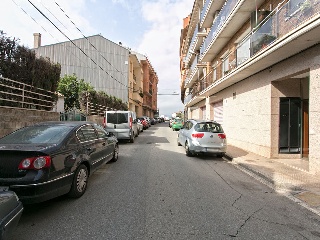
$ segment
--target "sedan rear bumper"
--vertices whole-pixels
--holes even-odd
[[[196,153],[211,153],[215,154],[222,153],[226,153],[227,147],[228,146],[214,147],[205,147],[192,145],[192,146],[189,147],[190,151],[192,151]]]
[[[24,184],[15,185],[11,185],[9,188],[17,194],[22,203],[27,204],[31,204],[40,202],[63,195],[69,192],[72,184],[73,177],[73,173],[72,173],[56,179],[41,183],[30,184],[22,185]]]

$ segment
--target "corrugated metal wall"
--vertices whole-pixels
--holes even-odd
[[[70,42],[66,42],[40,47],[35,50],[38,56],[48,57],[53,62],[61,63],[61,76],[75,74],[79,79],[83,79],[94,87],[96,91],[103,91],[110,95],[120,98],[124,102],[128,102],[128,72],[129,68],[128,64],[129,58],[129,50],[99,35],[88,37],[88,40],[84,38],[75,40],[72,41],[87,54],[86,55]]]

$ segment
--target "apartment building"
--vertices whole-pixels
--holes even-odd
[[[147,56],[137,53],[135,53],[141,64],[143,77],[143,86],[142,91],[143,101],[142,106],[143,110],[142,116],[154,117],[154,116],[158,114],[157,103],[158,82],[159,80],[157,74],[150,61]]]
[[[181,34],[180,56],[181,62],[181,92],[182,100],[185,106],[185,114],[190,118],[212,119],[222,124],[228,137],[228,143],[241,148],[269,158],[279,158],[295,160],[303,159],[309,162],[309,170],[314,173],[320,171],[320,94],[320,0],[287,0],[283,1],[273,0],[257,0],[253,1],[243,0],[229,0],[225,1],[209,0],[195,0],[191,14],[183,20],[184,24]]]
[[[128,110],[136,112],[137,116],[143,116],[143,74],[142,65],[138,59],[136,54],[130,52],[129,57],[129,103]]]

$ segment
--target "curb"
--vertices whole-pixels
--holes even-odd
[[[320,217],[320,209],[311,206],[306,202],[296,197],[299,193],[308,192],[308,190],[302,188],[292,184],[286,183],[282,183],[278,181],[275,181],[266,174],[260,172],[255,169],[252,168],[247,165],[240,162],[239,162],[231,156],[227,154],[225,154],[224,158],[234,164],[236,168],[247,174],[258,181],[272,189],[280,193],[284,196],[303,207],[316,214]]]

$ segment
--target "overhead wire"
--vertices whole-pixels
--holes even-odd
[[[58,27],[36,6],[29,0],[27,0],[38,12],[54,26],[60,33],[64,36],[77,48],[88,58],[104,72],[117,82],[126,87],[127,89],[128,87],[128,86],[124,84],[120,81],[118,80],[105,70],[95,61],[85,52],[80,47],[76,45],[74,41],[72,40]],[[11,0],[13,1],[15,0]]]
[[[29,17],[37,24],[46,32],[54,39],[59,42],[60,41],[56,38],[48,31],[38,22],[29,14],[18,4],[14,1],[16,0],[12,0],[17,7],[18,7]],[[90,68],[87,63],[83,61],[78,57],[71,51],[67,48],[66,48],[69,52],[77,58],[79,58],[77,59],[86,65],[86,66]]]
[[[122,72],[120,71],[107,60],[94,45],[90,42],[89,38],[84,35],[83,33],[76,25],[72,20],[66,13],[58,3],[54,0],[53,0],[55,3],[59,8],[65,15],[74,26],[82,35],[89,43],[94,49],[98,51],[99,55],[118,72],[124,76]]]

